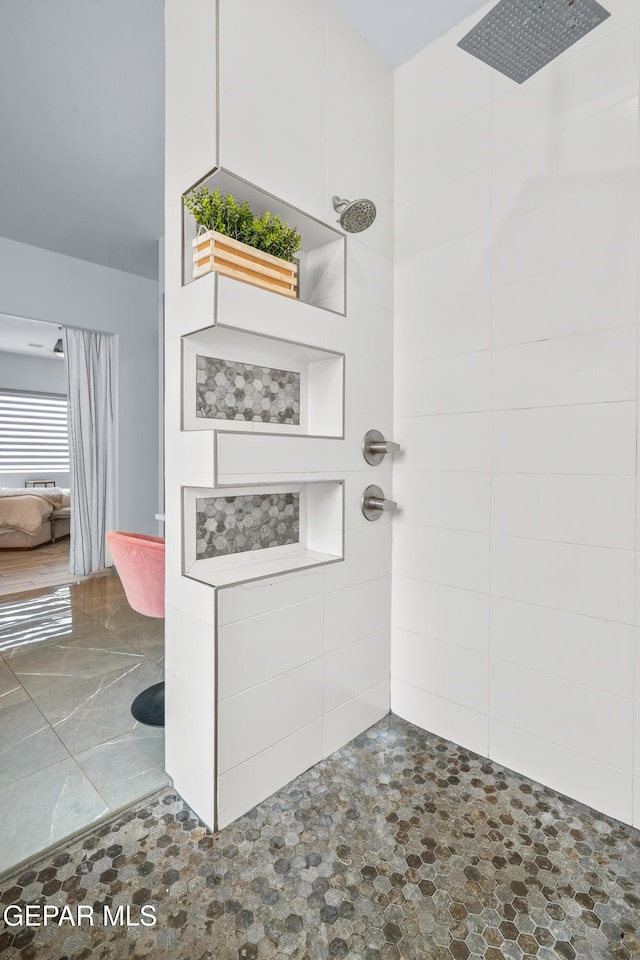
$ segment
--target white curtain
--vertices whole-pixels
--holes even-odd
[[[76,329],[63,329],[63,337],[69,408],[69,432],[71,475],[71,523],[70,572],[79,575],[86,575],[105,566],[105,531],[112,525],[114,461],[114,409],[115,405],[114,382],[115,366],[113,336]]]

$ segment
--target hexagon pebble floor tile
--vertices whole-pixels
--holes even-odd
[[[1,905],[45,905],[93,910],[94,924],[0,928],[0,954],[25,960],[109,960],[128,957],[137,960],[236,960],[362,958],[366,960],[523,960],[534,957],[544,960],[623,960],[640,955],[640,833],[390,715],[217,835],[210,834],[175,794],[167,789],[4,881]],[[114,917],[140,924],[144,909],[157,916],[156,926],[104,926],[105,905]]]

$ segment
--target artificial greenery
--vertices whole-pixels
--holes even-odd
[[[218,189],[212,192],[206,187],[202,187],[183,197],[188,211],[192,214],[198,225],[230,237],[265,252],[288,261],[293,261],[301,242],[300,234],[279,217],[268,212],[259,217],[253,214],[247,201],[238,203],[231,194],[221,195]]]

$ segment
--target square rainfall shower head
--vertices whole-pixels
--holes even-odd
[[[518,83],[522,83],[609,17],[610,13],[594,0],[500,0],[493,9],[458,43],[459,47]]]

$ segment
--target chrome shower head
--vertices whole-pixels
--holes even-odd
[[[498,0],[494,7],[458,43],[459,47],[518,83],[523,83],[610,16],[609,12],[595,0],[516,0]]]
[[[339,223],[346,232],[353,233],[358,233],[367,229],[374,222],[376,215],[376,207],[372,201],[365,199],[360,199],[351,202],[347,200],[334,196],[333,201],[334,210],[339,214]]]

